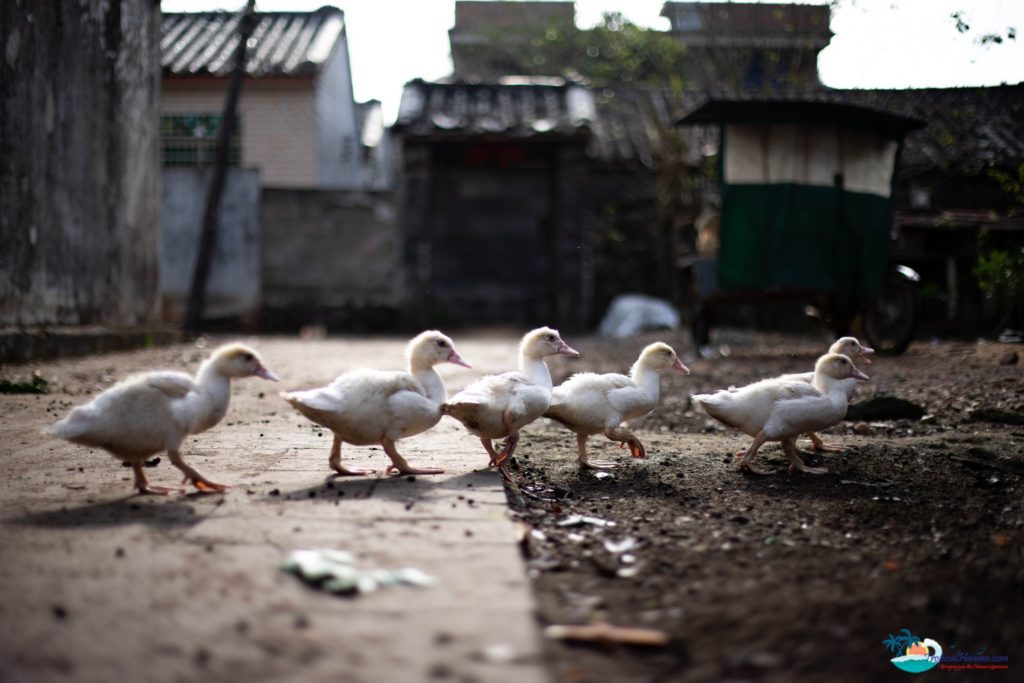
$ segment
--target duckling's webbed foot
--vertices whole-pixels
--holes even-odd
[[[752,463],[748,462],[742,462],[742,460],[739,464],[739,468],[743,471],[758,475],[767,476],[773,474],[772,472],[755,467]]]
[[[772,473],[758,468],[751,463],[761,445],[767,440],[766,434],[762,431],[755,436],[754,440],[744,453],[742,458],[738,464],[739,468],[744,471],[760,475],[768,475]]]
[[[838,444],[827,444],[817,435],[813,433],[807,433],[806,435],[810,440],[814,451],[844,452],[848,449],[846,447]]]
[[[197,490],[203,493],[221,493],[226,491],[231,488],[230,485],[219,484],[211,481],[200,475],[196,477],[184,477],[183,484],[189,480]]]
[[[444,473],[444,469],[440,468],[418,468],[410,466],[406,460],[398,453],[394,441],[386,438],[382,439],[382,445],[386,453],[393,462],[386,469],[386,473],[391,474],[393,470],[401,474],[410,475],[421,474],[425,475],[434,474],[440,474]]]
[[[196,470],[185,463],[177,451],[167,451],[173,465],[183,472],[184,476],[182,482],[183,486],[186,482],[191,482],[195,488],[201,492],[208,493],[216,493],[223,492],[229,489],[229,485],[218,484],[209,480]]]
[[[611,461],[597,460],[593,461],[587,460],[580,460],[579,465],[584,468],[602,470],[618,468],[618,463]]]
[[[334,472],[339,476],[357,476],[368,475],[376,473],[376,469],[369,469],[347,468],[341,464],[341,448],[342,442],[339,436],[335,434],[329,458],[329,465]]]
[[[604,431],[605,435],[608,439],[619,442],[621,448],[628,446],[632,457],[635,458],[646,458],[646,450],[641,441],[628,429],[624,427],[618,428],[609,428]]]
[[[788,473],[791,474],[795,471],[800,471],[809,474],[824,474],[829,472],[826,468],[811,467],[807,466],[799,456],[796,451],[795,442],[791,439],[782,441],[782,447],[790,462]]]
[[[335,476],[361,476],[374,474],[378,471],[374,469],[348,468],[339,464],[336,465],[331,462],[331,469],[335,472]]]
[[[577,434],[577,445],[579,466],[583,468],[598,469],[611,469],[617,467],[616,463],[609,461],[590,461],[586,449],[586,443],[589,435],[584,434]]]
[[[494,448],[491,439],[481,438],[481,442],[489,456],[489,462],[488,467],[495,467],[500,457],[499,453]]]
[[[492,458],[490,466],[495,467],[502,468],[512,455],[519,441],[519,435],[517,431],[509,434],[504,444],[500,453],[492,454]]]
[[[183,491],[178,487],[167,487],[150,485],[143,471],[141,461],[131,463],[135,477],[134,485],[140,494],[163,495],[167,495],[173,493],[180,493]]]

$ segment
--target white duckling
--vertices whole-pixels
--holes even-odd
[[[179,451],[186,436],[202,432],[216,425],[225,415],[229,404],[231,379],[255,376],[274,381],[279,379],[264,366],[255,351],[241,344],[230,344],[219,348],[202,364],[194,378],[179,372],[154,372],[135,375],[101,393],[88,404],[74,408],[67,416],[50,427],[47,433],[81,445],[103,449],[132,466],[134,473],[134,486],[143,494],[167,494],[181,489],[149,485],[141,465],[147,458],[165,450],[173,464],[184,473],[183,484],[190,480],[196,488],[205,492],[221,492],[230,487],[212,482],[184,462]]]
[[[870,354],[875,353],[872,348],[864,346],[854,337],[847,336],[839,339],[831,345],[828,352],[845,355],[854,361],[862,360],[867,364],[871,364]],[[838,452],[845,451],[847,447],[836,444],[826,444],[815,432],[809,432],[805,435],[811,440],[813,449],[817,451],[829,451]],[[795,380],[801,380],[811,384],[814,378],[814,372],[809,372],[783,375],[778,379]],[[848,401],[852,399],[856,391],[857,378],[849,378],[841,381],[846,389]],[[741,457],[743,452],[736,454]]]
[[[329,457],[329,465],[338,475],[349,476],[372,474],[376,470],[350,469],[341,465],[341,447],[343,442],[359,446],[381,445],[392,462],[387,471],[394,469],[403,474],[439,474],[445,471],[440,468],[414,468],[397,452],[396,441],[425,431],[437,424],[441,417],[440,406],[448,396],[443,381],[433,366],[446,362],[471,368],[458,354],[451,339],[437,330],[423,332],[411,340],[406,347],[408,372],[362,369],[343,374],[326,387],[304,391],[284,392],[279,394],[306,418],[333,431],[334,437]]]
[[[519,346],[519,371],[484,377],[457,394],[440,408],[442,412],[462,422],[470,432],[479,437],[490,458],[490,465],[501,467],[513,453],[519,438],[519,430],[527,424],[542,416],[549,406],[552,393],[552,379],[544,359],[549,356],[560,354],[576,357],[579,353],[567,345],[556,330],[543,326],[524,335]],[[508,437],[500,454],[494,448],[492,440]]]
[[[718,421],[755,437],[739,463],[740,468],[759,474],[768,474],[754,467],[751,462],[759,447],[766,441],[780,441],[791,464],[790,471],[797,470],[813,474],[823,474],[827,469],[807,467],[796,453],[794,440],[799,434],[824,429],[840,422],[845,416],[848,402],[846,388],[842,381],[850,377],[866,381],[869,377],[856,368],[847,356],[829,353],[817,359],[813,383],[779,377],[765,380],[737,389],[692,396],[693,400]]]
[[[545,415],[575,432],[577,437],[578,459],[581,466],[600,469],[616,467],[612,462],[589,461],[585,446],[589,436],[602,433],[609,439],[629,446],[633,458],[645,458],[646,450],[640,440],[622,423],[645,415],[654,410],[659,401],[661,375],[671,370],[689,374],[689,370],[669,345],[658,341],[645,347],[630,371],[630,375],[585,373],[576,374],[553,390],[552,402]]]

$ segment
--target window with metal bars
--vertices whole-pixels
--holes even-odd
[[[215,156],[218,137],[223,116],[219,114],[170,114],[161,116],[161,140],[162,160],[164,167],[203,167],[212,166]],[[241,157],[241,132],[240,123],[236,115],[229,145],[228,162],[229,166],[239,166]]]

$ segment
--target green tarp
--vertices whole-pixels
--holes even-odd
[[[890,199],[864,193],[845,192],[832,188],[785,183],[769,185],[727,185],[724,189],[718,276],[722,287],[732,289],[784,290],[805,289],[864,295],[875,295],[880,289],[885,271],[891,219]]]
[[[721,288],[769,291],[804,289],[869,296],[880,291],[884,276],[891,223],[891,183],[898,143],[886,137],[848,129],[777,124],[744,123],[723,125],[722,190],[722,216],[718,273]]]

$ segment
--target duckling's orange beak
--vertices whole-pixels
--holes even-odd
[[[280,381],[278,376],[268,369],[261,364],[260,364],[254,374],[259,377],[272,381]]]
[[[852,367],[850,377],[860,380],[865,381],[870,380],[869,376],[864,373],[855,367]]]
[[[859,349],[858,354],[861,359],[867,364],[871,364],[872,360],[867,356],[874,353],[874,349],[862,345]]]
[[[677,356],[672,366],[673,369],[688,375],[690,372],[689,368],[683,364]]]
[[[453,347],[448,356],[447,362],[468,368],[472,368],[472,366],[462,359]]]

